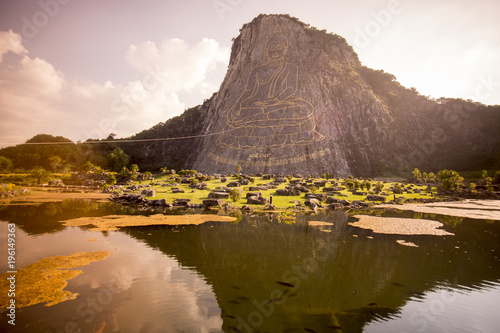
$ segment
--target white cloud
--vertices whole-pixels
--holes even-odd
[[[126,60],[146,78],[142,82],[146,89],[153,90],[160,88],[166,91],[180,92],[179,91],[191,92],[197,89],[203,89],[202,85],[204,82],[208,73],[214,70],[218,63],[227,64],[229,59],[229,49],[222,47],[214,40],[205,38],[200,42],[191,48],[185,41],[178,39],[169,39],[163,42],[159,47],[154,42],[147,42],[136,45],[131,45],[126,55]]]
[[[109,81],[101,84],[81,79],[69,79],[44,59],[28,57],[26,50],[21,43],[21,35],[10,32],[0,32],[0,57],[9,51],[22,55],[15,69],[0,63],[0,115],[2,119],[0,126],[0,146],[23,142],[36,134],[43,133],[64,136],[76,141],[91,138],[105,138],[111,132],[117,133],[118,137],[129,136],[182,113],[186,106],[185,102],[179,99],[179,93],[192,93],[200,96],[200,100],[211,95],[210,87],[215,87],[215,82],[207,82],[207,74],[214,70],[218,64],[226,64],[229,57],[229,49],[221,47],[215,40],[205,39],[192,47],[182,40],[176,39],[167,40],[158,47],[152,41],[131,46],[126,55],[127,62],[141,73],[143,79],[130,82],[124,85],[117,85]]]
[[[10,51],[16,54],[21,55],[28,53],[22,44],[22,39],[20,35],[15,33],[11,30],[7,31],[0,31],[0,63],[2,63],[3,55]]]

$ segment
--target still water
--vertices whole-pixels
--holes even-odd
[[[353,220],[343,211],[313,215],[303,214],[284,221],[279,215],[244,216],[236,223],[209,222],[201,225],[138,227],[122,228],[116,231],[99,232],[77,227],[65,227],[59,221],[86,216],[149,214],[113,204],[82,200],[0,207],[0,237],[4,245],[7,238],[7,223],[17,223],[17,267],[28,265],[41,258],[84,251],[110,251],[110,257],[78,268],[84,272],[69,281],[65,289],[79,294],[77,298],[49,307],[40,304],[18,309],[15,328],[8,324],[3,311],[0,332],[307,332],[498,332],[500,320],[500,221],[475,220],[436,215],[391,211],[366,212],[385,216],[433,219],[445,223],[444,229],[454,234],[450,236],[409,236],[376,234],[369,230],[352,227],[348,222]],[[419,245],[415,247],[399,245],[395,240],[404,240]],[[307,221],[326,221],[329,225],[311,226]],[[8,271],[5,259],[0,262],[1,273]]]

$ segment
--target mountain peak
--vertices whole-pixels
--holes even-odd
[[[236,165],[240,165],[245,173],[284,173],[319,174],[328,172],[339,175],[370,175],[401,171],[414,167],[435,169],[452,165],[469,165],[475,161],[494,158],[500,139],[494,129],[490,128],[488,117],[498,119],[499,110],[463,101],[457,103],[438,103],[400,85],[393,75],[363,67],[352,47],[340,36],[316,29],[288,15],[268,15],[262,14],[241,28],[239,36],[234,39],[228,70],[218,92],[202,105],[191,109],[178,118],[167,121],[162,128],[167,135],[193,136],[193,139],[177,141],[175,145],[158,144],[141,150],[141,161],[153,157],[165,167],[179,162],[180,167],[211,173],[234,172]],[[465,156],[458,151],[466,147],[476,150],[471,156]],[[188,146],[190,151],[181,148]]]

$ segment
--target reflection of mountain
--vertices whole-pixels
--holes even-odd
[[[65,228],[59,221],[73,218],[122,214],[130,214],[135,210],[125,207],[110,203],[103,203],[92,200],[73,200],[69,199],[61,202],[50,202],[37,204],[17,205],[10,205],[0,206],[0,221],[6,221],[12,223],[16,223],[17,227],[22,229],[28,234],[42,234],[62,230]]]
[[[208,283],[212,285],[223,314],[225,331],[238,326],[245,332],[246,325],[260,331],[280,332],[297,327],[309,328],[321,332],[330,326],[341,326],[346,331],[360,331],[367,321],[392,317],[410,298],[439,286],[479,286],[485,281],[500,280],[500,269],[498,262],[500,225],[477,221],[470,223],[465,221],[454,228],[455,236],[440,237],[430,236],[398,236],[376,235],[369,231],[352,228],[346,223],[347,217],[342,211],[331,215],[299,216],[295,224],[280,224],[266,216],[256,217],[244,217],[238,225],[222,224],[207,224],[199,226],[140,228],[123,229],[126,233],[177,259],[181,265],[195,269],[206,277]],[[306,220],[324,220],[335,222],[331,227],[308,227]],[[397,245],[395,239],[405,239],[418,244],[419,248]],[[293,289],[275,281],[294,284]]]

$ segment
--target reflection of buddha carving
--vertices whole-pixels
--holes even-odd
[[[226,125],[224,129],[227,133],[223,134],[218,143],[223,147],[239,149],[253,149],[282,148],[296,145],[307,144],[320,140],[325,137],[315,131],[314,108],[311,104],[304,100],[295,96],[298,80],[298,66],[284,61],[288,46],[287,40],[281,33],[280,27],[276,26],[273,34],[267,41],[265,51],[269,62],[253,69],[249,76],[245,90],[228,113]]]

